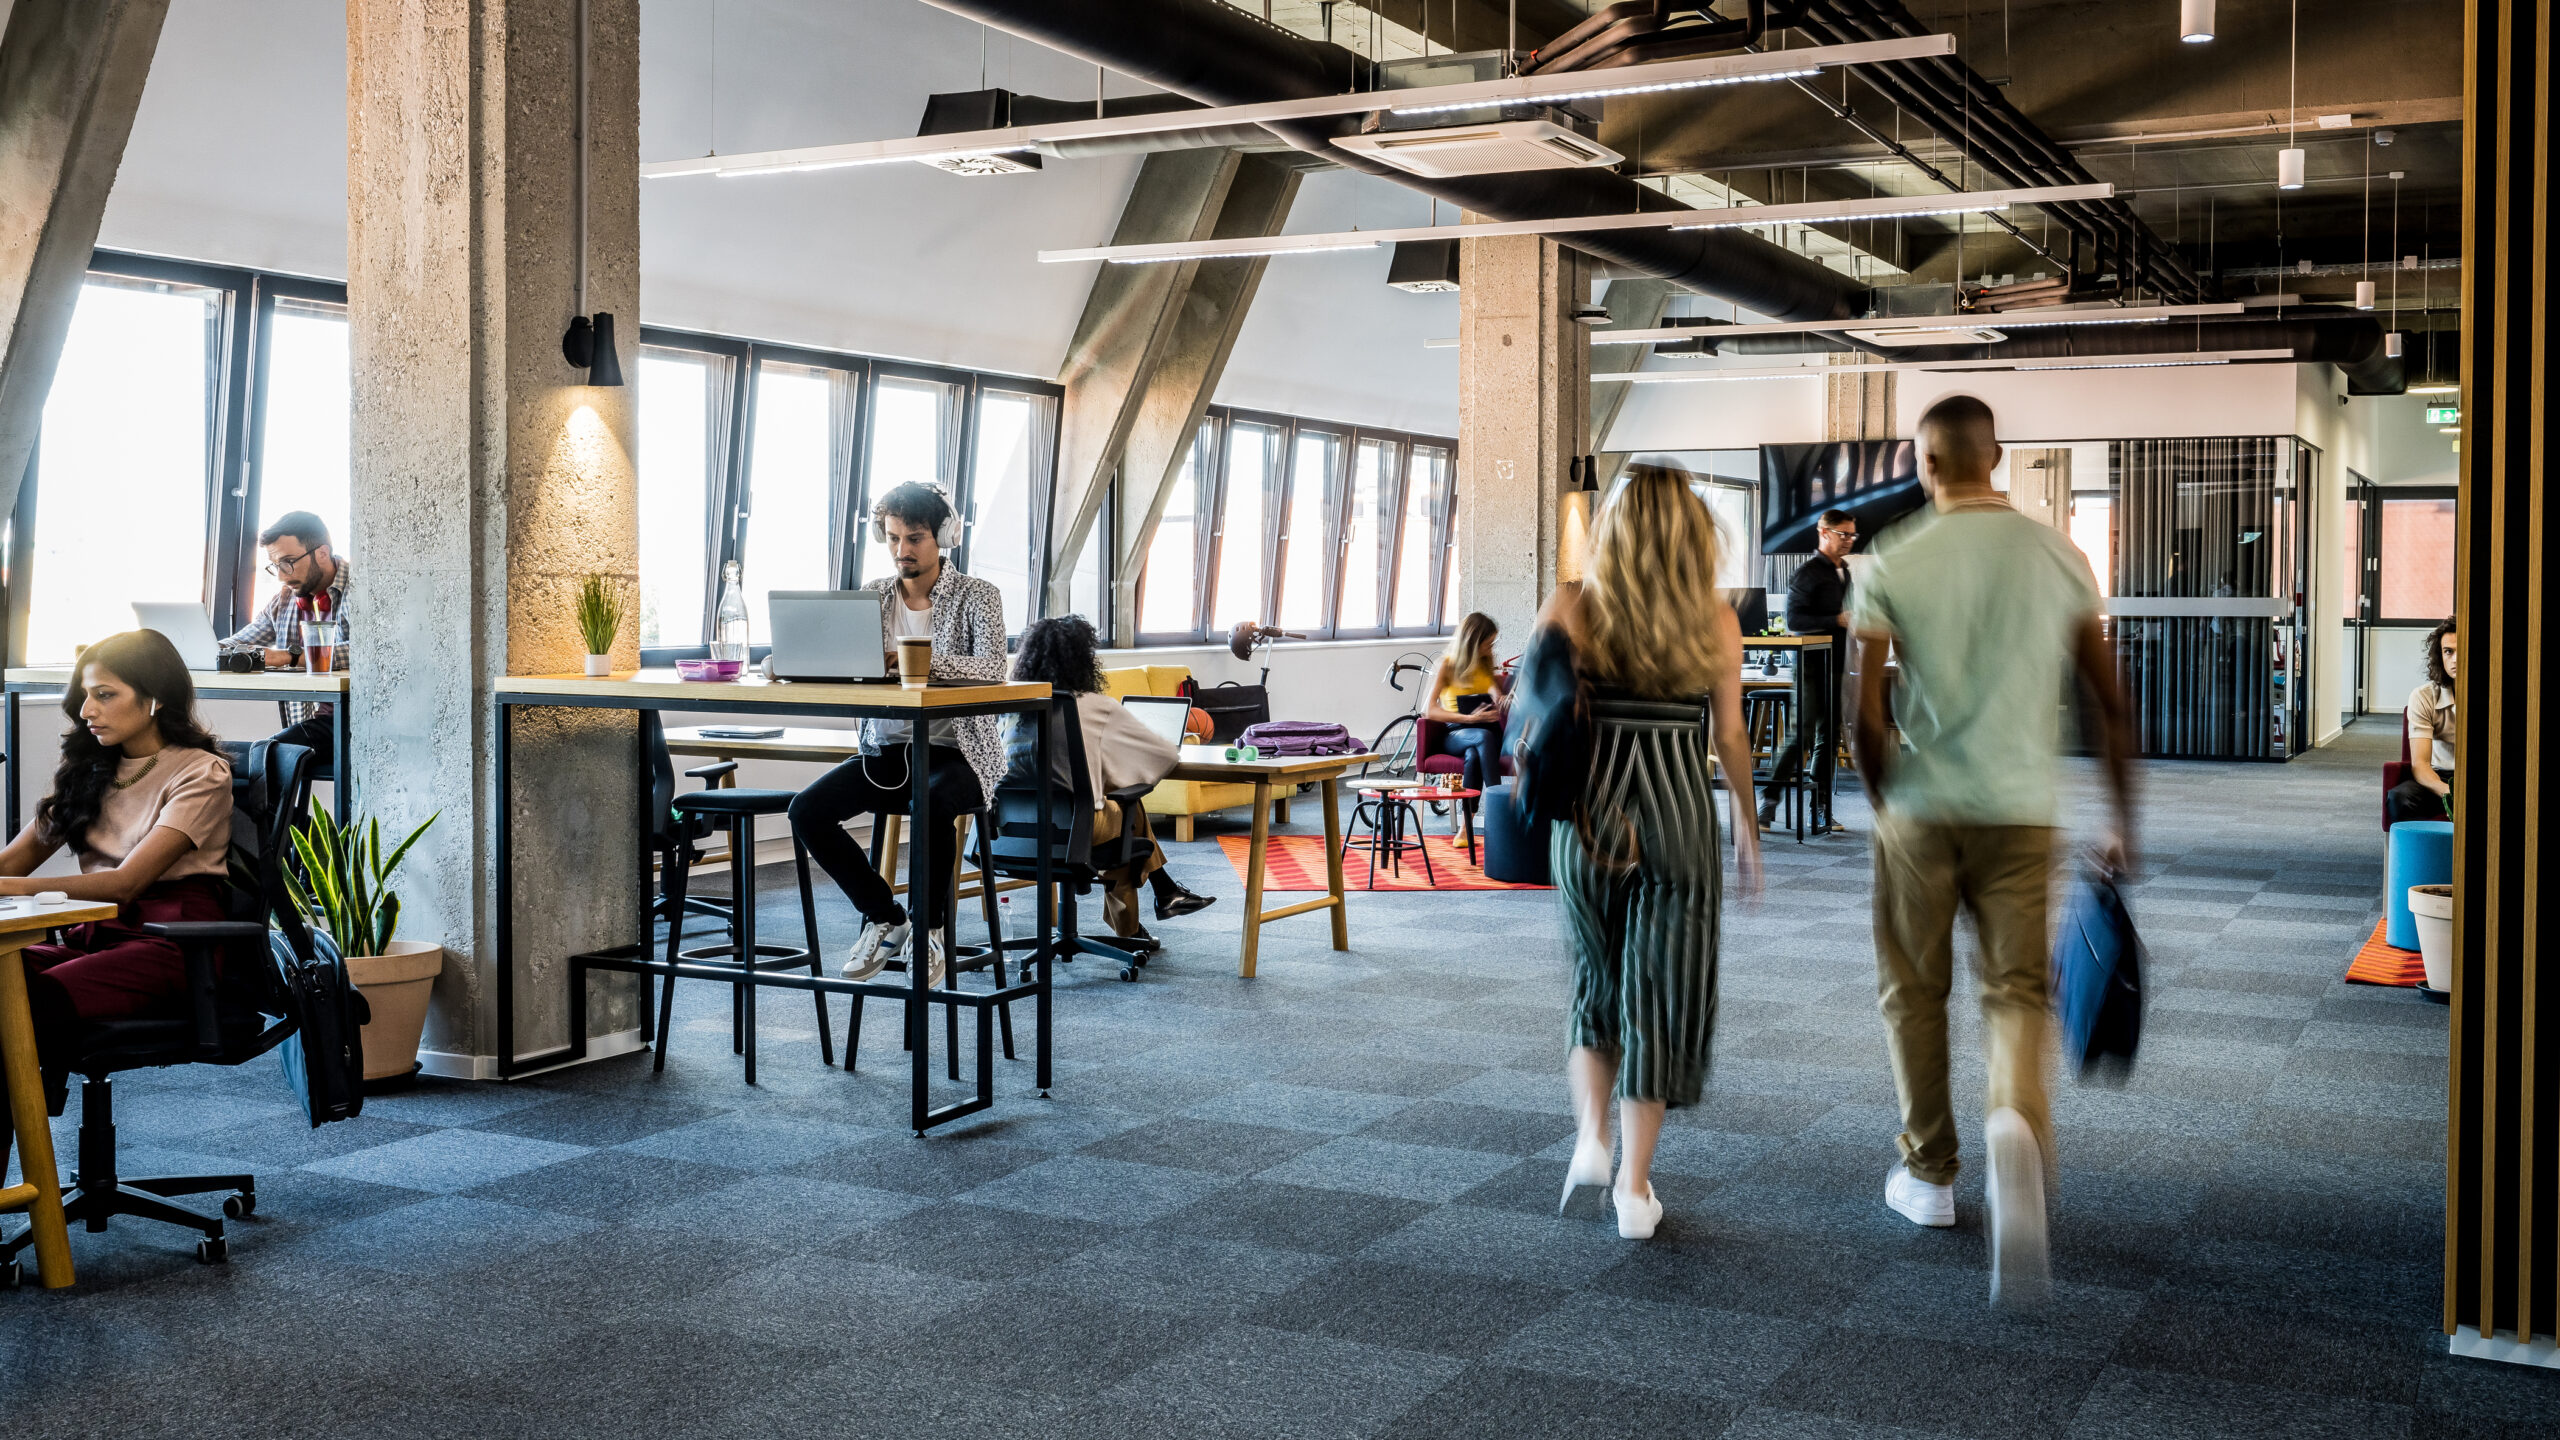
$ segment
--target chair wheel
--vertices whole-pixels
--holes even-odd
[[[210,1265],[228,1263],[227,1240],[218,1236],[198,1241],[196,1248],[196,1257],[200,1263]]]
[[[24,1280],[24,1274],[21,1262],[11,1260],[0,1264],[0,1290],[15,1290],[21,1288]]]
[[[1124,966],[1119,973],[1119,979],[1125,982],[1134,982],[1138,976],[1135,966]]]
[[[258,1200],[254,1191],[243,1191],[223,1201],[222,1210],[226,1217],[236,1220],[249,1218],[255,1211]]]

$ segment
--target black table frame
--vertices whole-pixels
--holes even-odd
[[[1753,636],[1744,636],[1741,650],[1746,655],[1755,649],[1768,653],[1795,652],[1791,690],[1795,713],[1794,723],[1800,734],[1811,718],[1808,660],[1818,653],[1836,678],[1842,669],[1838,643],[1819,647],[1765,643],[1781,637],[1759,637],[1764,643],[1755,645]],[[1790,783],[1808,801],[1813,798],[1814,757],[1808,744],[1799,756],[1797,777]],[[1842,702],[1839,685],[1831,687],[1835,711],[1825,739],[1836,748],[1840,740],[1838,710]],[[1814,807],[1809,803],[1796,808],[1795,840],[1801,845],[1806,840],[1806,814]],[[1835,795],[1827,791],[1819,796],[1822,812],[1829,816]],[[1752,817],[1736,816],[1734,824],[1748,823]]]
[[[1056,946],[1049,806],[1040,807],[1035,935],[1019,941],[990,936],[999,958],[1005,949],[1029,952],[1034,978],[984,992],[931,987],[924,955],[931,931],[920,919],[912,927],[904,981],[867,981],[655,958],[653,860],[645,822],[635,834],[639,913],[634,944],[569,956],[569,1043],[543,1053],[516,1053],[512,795],[514,711],[519,708],[567,708],[910,720],[909,896],[932,894],[929,777],[930,721],[992,715],[1046,715],[1048,697],[919,708],[857,703],[777,703],[780,697],[752,698],[757,687],[704,686],[701,696],[552,693],[512,689],[502,680],[495,689],[497,1070],[503,1080],[587,1058],[587,973],[593,970],[714,981],[739,987],[752,1025],[754,989],[766,987],[901,1000],[911,1068],[911,1125],[917,1135],[994,1105],[993,1015],[1000,1005],[1027,998],[1035,1005],[1036,1088],[1045,1099],[1051,1087],[1051,969]],[[977,1011],[976,1095],[938,1107],[931,1105],[930,1007],[936,1005]],[[634,766],[639,820],[654,802],[654,782],[645,752]],[[1050,773],[1049,726],[1036,725],[1038,774]],[[643,1033],[653,1033],[653,997],[643,985]],[[746,892],[740,865],[753,866],[752,856],[730,859],[740,895]]]
[[[348,783],[350,738],[348,694],[342,691],[329,701],[280,692],[270,688],[246,689],[223,684],[222,672],[194,674],[196,696],[200,699],[236,699],[327,704],[332,712],[334,754],[331,771],[332,806],[337,823],[343,827],[350,821],[352,785]],[[14,836],[20,827],[21,785],[21,696],[32,694],[61,695],[68,687],[56,682],[7,681],[0,697],[0,754],[6,757],[5,795],[0,795],[9,835]]]

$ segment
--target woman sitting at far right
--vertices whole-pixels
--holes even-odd
[[[2455,684],[2458,673],[2457,619],[2448,617],[2427,634],[2423,647],[2426,682],[2412,691],[2405,708],[2410,763],[2405,778],[2386,794],[2386,824],[2396,824],[2409,820],[2441,820],[2449,817],[2456,758],[2456,717]]]
[[[1494,650],[1498,629],[1490,615],[1471,611],[1460,622],[1427,685],[1424,718],[1444,727],[1443,743],[1446,752],[1460,757],[1465,788],[1483,791],[1500,781],[1500,754],[1507,703],[1497,683]]]
[[[174,942],[145,933],[144,924],[227,919],[228,859],[233,810],[230,766],[216,739],[195,720],[193,680],[171,642],[156,631],[140,630],[112,636],[83,651],[61,706],[71,721],[52,788],[28,825],[0,853],[0,897],[59,891],[74,900],[117,905],[116,918],[67,927],[61,943],[26,947],[27,985],[40,1052],[47,1069],[64,1069],[85,1023],[136,1016],[179,1004],[188,990],[184,957]],[[28,878],[67,843],[79,858],[80,874]]]

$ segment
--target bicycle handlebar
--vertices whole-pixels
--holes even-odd
[[[1418,674],[1422,673],[1426,667],[1417,662],[1400,658],[1393,662],[1385,678],[1390,687],[1400,693],[1402,689],[1401,676],[1408,671]]]

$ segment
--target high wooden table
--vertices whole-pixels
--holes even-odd
[[[352,788],[346,781],[350,740],[347,697],[351,676],[347,671],[313,674],[293,669],[248,673],[191,671],[197,698],[316,702],[332,706],[334,748],[332,793],[335,818],[342,826],[349,820]],[[65,694],[74,679],[71,666],[6,669],[4,693],[0,693],[0,746],[7,758],[4,805],[8,834],[14,836],[19,827],[22,763],[20,715],[22,694]],[[39,775],[49,771],[53,758],[49,754],[33,760]]]
[[[922,834],[931,818],[929,720],[1047,713],[1051,689],[1043,683],[995,682],[907,690],[893,683],[685,682],[671,669],[646,669],[604,677],[565,674],[508,676],[496,684],[496,993],[498,1066],[502,1078],[586,1057],[586,972],[594,969],[722,982],[740,987],[750,1025],[755,988],[783,988],[902,1001],[910,1046],[912,1123],[917,1133],[993,1106],[992,1014],[997,1006],[1022,998],[1034,1002],[1037,1019],[1036,1084],[1045,1095],[1051,1084],[1050,976],[1054,936],[1047,836],[1039,843],[1037,932],[1028,946],[1034,979],[987,992],[931,987],[923,953],[929,931],[915,925],[906,975],[894,983],[655,959],[653,955],[652,858],[646,829],[633,837],[640,902],[635,945],[567,957],[569,1043],[534,1055],[517,1054],[515,1030],[514,899],[511,771],[514,715],[522,707],[558,707],[751,715],[909,719],[910,810]],[[938,1107],[931,1104],[928,1010],[934,1003],[978,1012],[976,1096]],[[931,845],[907,846],[910,895],[929,894]],[[645,754],[634,771],[641,816],[652,803],[653,778]],[[1036,726],[1040,772],[1049,771],[1048,726]]]
[[[1239,967],[1241,977],[1255,976],[1259,928],[1265,923],[1320,909],[1330,909],[1334,950],[1349,949],[1339,806],[1339,780],[1346,771],[1379,758],[1371,754],[1271,758],[1248,761],[1228,761],[1221,746],[1183,746],[1180,760],[1168,778],[1194,781],[1251,783],[1254,789]],[[1273,788],[1321,783],[1328,869],[1328,894],[1323,898],[1291,904],[1266,913],[1261,909]]]
[[[67,1228],[38,1063],[21,951],[54,927],[113,919],[116,906],[81,902],[40,905],[22,898],[0,903],[0,1081],[5,1081],[8,1114],[0,1122],[0,1173],[5,1173],[11,1129],[16,1132],[23,1184],[0,1188],[0,1212],[26,1211],[34,1236],[34,1247],[44,1287],[61,1288],[74,1283]]]

